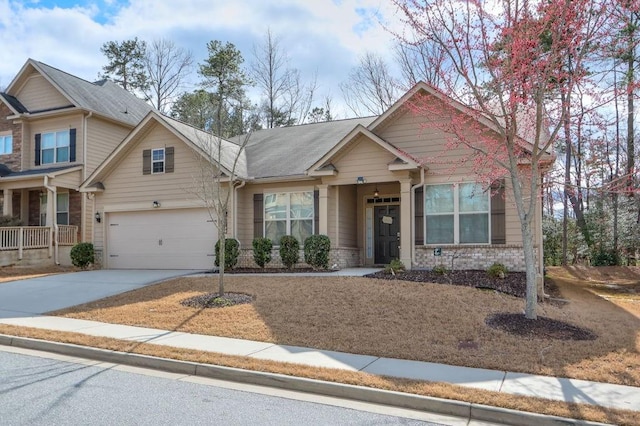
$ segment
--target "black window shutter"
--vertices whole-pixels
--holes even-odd
[[[69,160],[71,162],[76,162],[76,129],[70,129],[69,135],[70,137]]]
[[[318,234],[319,232],[319,190],[314,190],[314,234]]]
[[[165,150],[165,173],[170,173],[174,172],[174,147],[166,147]]]
[[[263,238],[263,194],[254,194],[253,200],[254,206],[254,238]]]
[[[143,150],[143,167],[142,169],[143,175],[150,174],[151,174],[151,150],[149,149],[145,149],[147,150]]]
[[[505,190],[504,179],[492,183],[492,189],[491,203],[491,244],[506,244],[506,232],[505,209]]]
[[[38,166],[41,164],[41,134],[39,133],[35,135],[35,155],[34,153],[35,159],[35,165]]]
[[[415,190],[415,206],[414,223],[414,227],[415,245],[424,245],[424,194],[423,187],[420,187]]]

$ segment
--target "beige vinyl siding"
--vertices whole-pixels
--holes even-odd
[[[326,178],[325,181],[331,184],[355,184],[357,177],[362,176],[369,182],[379,182],[391,180],[392,181],[397,180],[396,176],[388,170],[388,164],[396,159],[394,155],[374,142],[369,140],[362,136],[352,143],[332,162],[338,171],[338,175],[334,178]]]
[[[25,83],[17,93],[16,98],[30,111],[37,111],[72,105],[71,102],[66,98],[52,85],[42,76],[38,73],[34,73],[28,77]]]
[[[331,241],[331,246],[336,246],[339,244],[338,233],[337,235],[339,224],[338,208],[339,200],[339,191],[340,187],[330,186],[328,188],[328,203],[327,234]]]
[[[61,174],[57,176],[51,180],[51,185],[53,185],[61,188],[65,188],[77,190],[82,182],[82,177],[81,170],[77,170],[72,172]]]
[[[338,226],[339,235],[338,242],[340,247],[357,247],[357,222],[358,224],[356,186],[352,185],[350,186],[342,186],[338,187],[339,195]]]
[[[86,176],[90,175],[123,140],[130,132],[131,128],[106,121],[96,117],[92,117],[87,120],[87,159],[85,167]]]
[[[94,225],[100,225],[95,222],[93,207],[93,201],[86,198],[86,194],[81,194],[83,198],[83,204],[84,208],[83,212],[85,223],[81,237],[82,242],[91,242],[92,234]]]
[[[238,233],[238,237],[243,247],[250,248],[253,240],[254,224],[253,209],[253,195],[258,194],[282,192],[315,191],[315,186],[320,181],[302,181],[300,182],[274,183],[266,184],[247,184],[244,188],[240,189],[238,196],[237,216],[238,224],[237,229]]]
[[[83,116],[79,112],[68,116],[38,120],[30,123],[23,142],[23,159],[26,159],[27,168],[46,168],[63,166],[68,165],[82,164],[82,142],[83,140],[82,127]],[[35,166],[35,134],[56,131],[68,130],[73,128],[76,128],[76,162],[57,163]]]

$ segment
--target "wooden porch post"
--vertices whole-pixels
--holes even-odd
[[[328,185],[317,185],[319,192],[319,234],[328,235]]]
[[[4,189],[3,192],[4,201],[3,204],[3,215],[8,216],[12,216],[13,214],[13,207],[12,203],[13,191],[12,189]]]

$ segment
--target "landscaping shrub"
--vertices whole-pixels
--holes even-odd
[[[444,265],[436,265],[438,266],[434,266],[432,270],[433,272],[440,275],[444,275],[450,272]]]
[[[91,264],[95,263],[95,257],[93,244],[85,242],[79,243],[73,246],[70,253],[71,260],[73,265],[80,268],[85,269]]]
[[[14,217],[10,215],[2,215],[4,216],[0,216],[0,227],[7,227],[22,226],[22,222],[19,217]]]
[[[283,265],[289,269],[292,269],[295,264],[299,261],[299,243],[295,237],[288,235],[286,235],[280,238],[279,244],[280,246],[279,251],[281,259]]]
[[[495,278],[499,278],[503,279],[507,276],[508,271],[507,267],[503,264],[497,262],[493,264],[486,271],[489,277]]]
[[[329,263],[330,240],[328,236],[324,235],[312,235],[305,239],[304,246],[304,258],[306,263],[310,265],[314,269],[328,269]]]
[[[397,273],[405,270],[405,266],[401,260],[397,259],[392,259],[390,263],[385,267],[384,272],[386,273],[395,275]]]
[[[256,264],[263,268],[271,261],[271,253],[273,246],[271,239],[267,238],[255,238],[252,243],[253,251],[253,258]]]
[[[225,269],[233,269],[236,265],[238,261],[239,255],[239,244],[238,240],[231,238],[225,240]],[[215,266],[220,266],[219,258],[220,250],[220,240],[217,241],[215,247]]]

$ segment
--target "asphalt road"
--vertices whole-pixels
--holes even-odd
[[[0,347],[0,424],[5,425],[154,425],[362,425],[434,425],[435,423],[417,420],[415,415],[398,415],[402,410],[377,406],[376,410],[368,410],[365,404],[353,403],[358,409],[350,408],[349,403],[339,406],[307,401],[315,397],[300,393],[300,400],[291,392],[285,397],[247,391],[252,386],[235,384],[229,387],[223,383],[208,379],[194,378],[88,361],[69,362],[57,359],[55,355],[45,358],[22,353],[5,352],[6,348]]]

